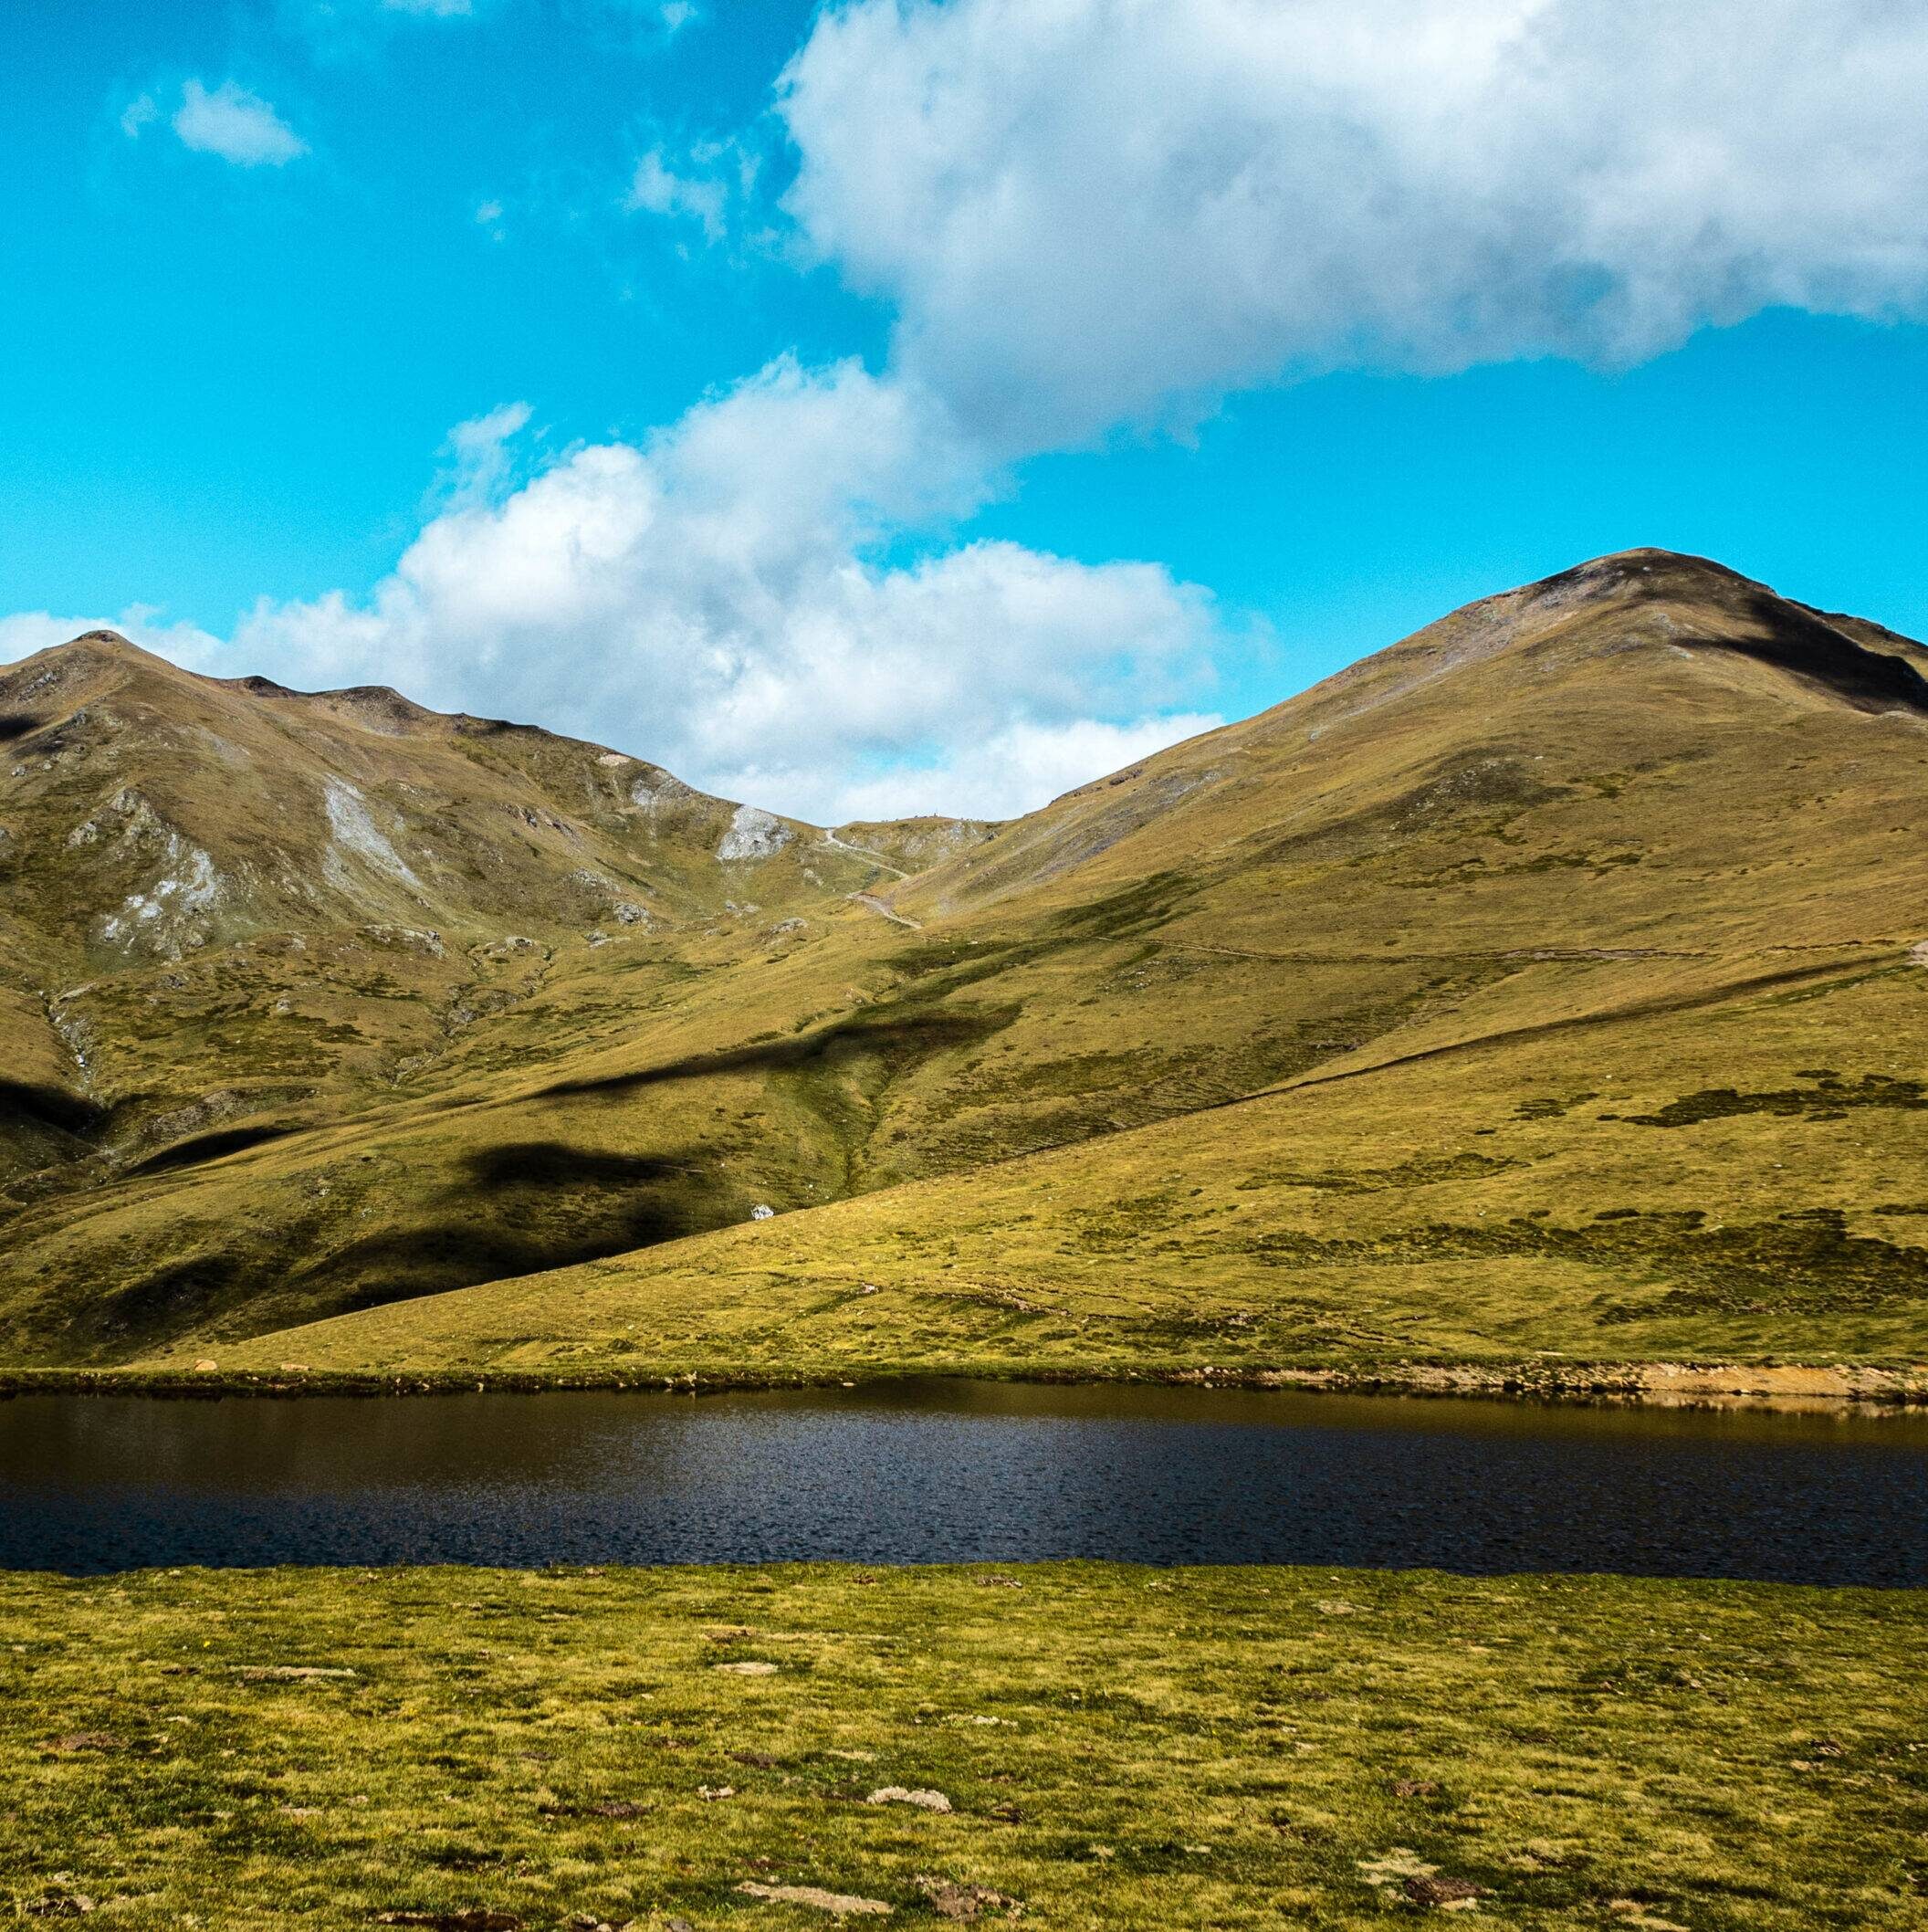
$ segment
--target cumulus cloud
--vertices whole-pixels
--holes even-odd
[[[937,811],[956,816],[997,818],[1032,810],[1096,776],[1126,767],[1182,740],[1219,727],[1225,720],[1212,713],[1165,713],[1122,724],[1084,718],[1056,724],[1021,719],[974,743],[953,747],[941,765],[929,772],[906,766],[843,783],[834,793],[837,823],[914,816]]]
[[[299,685],[388,682],[437,706],[514,714],[650,756],[706,788],[829,824],[866,814],[887,799],[895,808],[1011,814],[1200,725],[1187,701],[1207,687],[1217,620],[1210,597],[1150,563],[1085,564],[1004,542],[980,542],[919,558],[879,556],[887,539],[963,514],[983,490],[983,466],[925,395],[850,362],[812,372],[785,358],[733,389],[706,400],[648,442],[579,447],[498,499],[474,488],[432,520],[372,595],[258,605],[238,627],[232,659]],[[501,445],[527,418],[519,405],[464,426],[450,442],[476,476],[498,478]]]
[[[1483,361],[1545,354],[1626,363],[1776,304],[1877,318],[1928,311],[1928,9],[1895,0],[850,0],[825,12],[784,75],[778,105],[802,160],[787,205],[812,248],[899,307],[898,362],[1013,450],[1084,439],[1116,421],[1200,407],[1231,386],[1346,365],[1444,373]]]
[[[210,152],[242,166],[267,165],[280,167],[309,152],[307,144],[286,123],[268,102],[228,79],[210,92],[200,80],[190,79],[184,85],[181,106],[173,117],[172,127],[183,144],[193,150]]]

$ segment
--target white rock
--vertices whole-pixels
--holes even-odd
[[[939,1813],[949,1813],[952,1810],[951,1802],[945,1794],[932,1789],[908,1789],[901,1787],[885,1787],[871,1793],[866,1801],[870,1805],[905,1804]]]
[[[727,861],[760,861],[768,859],[793,841],[795,834],[776,816],[758,807],[747,804],[737,807],[729,826],[717,850],[718,858]]]

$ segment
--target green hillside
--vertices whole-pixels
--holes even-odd
[[[434,717],[382,692],[308,697],[197,678],[95,638],[29,660],[0,679],[14,772],[0,793],[0,989],[23,1040],[10,1105],[0,1349],[18,1364],[215,1359],[226,1366],[823,1370],[833,1366],[1272,1367],[1559,1358],[1908,1362],[1928,1359],[1927,969],[1928,652],[1869,623],[1811,612],[1709,562],[1640,551],[1474,604],[1294,699],[996,827],[938,822],[817,831],[702,798],[649,765],[530,730]]]

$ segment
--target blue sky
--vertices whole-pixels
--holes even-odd
[[[1928,23],[1894,0],[1762,0],[1738,49],[1714,0],[856,0],[844,6],[647,0],[236,0],[228,5],[98,3],[85,10],[17,9],[0,64],[0,659],[104,620],[198,667],[309,684],[390,681],[431,702],[532,719],[656,758],[707,786],[823,819],[917,808],[1016,811],[1200,725],[1259,709],[1466,599],[1639,542],[1708,552],[1798,597],[1928,635]]]

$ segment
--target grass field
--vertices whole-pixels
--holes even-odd
[[[1928,1727],[1918,1681],[1928,1613],[1920,1594],[1578,1578],[1455,1579],[1436,1574],[1053,1566],[861,1571],[833,1567],[526,1573],[456,1570],[141,1573],[94,1580],[0,1577],[0,1914],[138,1927],[313,1926],[803,1927],[845,1920],[1134,1928],[1375,1926],[1437,1909],[1516,1927],[1899,1928],[1928,1926]]]

